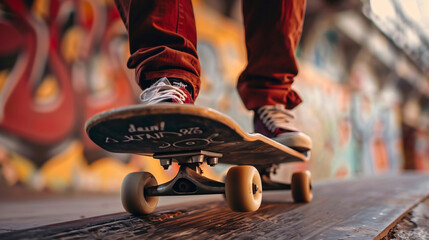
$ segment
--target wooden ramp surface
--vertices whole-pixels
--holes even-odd
[[[314,186],[315,199],[309,204],[293,204],[289,191],[264,192],[263,204],[257,212],[249,213],[232,212],[223,201],[191,203],[162,209],[149,216],[135,217],[125,213],[121,213],[20,231],[0,235],[0,239],[156,239],[268,239],[376,239],[381,238],[413,207],[425,198],[429,193],[429,179],[428,175],[405,174],[400,176],[389,176],[365,178],[353,180],[319,183]]]

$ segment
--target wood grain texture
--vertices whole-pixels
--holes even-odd
[[[258,211],[251,213],[239,213],[230,211],[224,202],[218,201],[205,203],[191,202],[185,205],[175,206],[160,210],[149,216],[137,217],[124,213],[110,215],[78,221],[65,223],[0,235],[0,239],[116,239],[258,239],[378,239],[384,236],[395,223],[414,206],[429,194],[429,179],[427,175],[418,175],[407,174],[399,176],[387,176],[316,184],[314,188],[315,198],[311,204],[293,204],[289,191],[265,192],[262,206]]]
[[[142,154],[146,155],[166,153],[177,153],[190,151],[203,150],[215,152],[224,154],[219,162],[234,164],[242,164],[263,165],[275,163],[302,161],[308,161],[304,155],[290,148],[259,134],[249,134],[245,132],[231,119],[227,116],[212,109],[184,104],[169,104],[168,103],[147,106],[139,105],[117,109],[98,114],[87,121],[86,130],[90,139],[105,150],[113,152]]]

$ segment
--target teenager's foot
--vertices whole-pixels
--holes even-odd
[[[283,105],[267,105],[259,108],[255,110],[254,119],[254,124],[255,132],[262,134],[276,141],[294,149],[300,152],[306,152],[311,150],[312,144],[310,137],[305,134],[301,132],[293,125],[294,115],[291,111],[286,109]]]
[[[165,77],[158,80],[148,88],[143,91],[140,95],[140,99],[143,104],[151,105],[159,103],[169,102],[182,104],[187,103],[192,104],[194,103],[192,95],[192,90],[185,88],[189,85],[181,80],[177,79],[171,79],[169,80]]]

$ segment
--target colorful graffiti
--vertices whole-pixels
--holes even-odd
[[[402,167],[403,155],[402,151],[401,126],[400,94],[395,86],[396,82],[395,77],[383,78],[386,76],[376,73],[377,65],[371,65],[374,58],[366,49],[349,41],[343,32],[328,24],[322,25],[314,34],[315,36],[307,38],[309,42],[304,50],[303,58],[307,60],[301,70],[301,75],[296,85],[302,92],[305,101],[299,110],[304,121],[302,125],[303,129],[308,129],[314,143],[314,153],[320,155],[314,156],[311,168],[315,174],[322,178],[335,177],[347,177],[359,175],[378,174],[389,172],[398,172]],[[350,50],[354,45],[358,50]],[[307,123],[308,119],[312,119],[312,123]]]
[[[128,172],[142,170],[153,172],[160,183],[172,178],[177,169],[177,164],[165,172],[157,161],[146,157],[130,155],[111,154],[101,150],[89,140],[84,132],[84,121],[97,112],[136,103],[139,90],[134,81],[134,72],[126,68],[126,61],[129,55],[127,34],[112,1],[82,0],[38,0],[30,1],[4,0],[0,5],[0,110],[0,180],[12,185],[22,182],[38,189],[100,191],[118,191],[122,179]],[[345,55],[344,37],[338,29],[332,29],[328,23],[322,26],[315,26],[301,48],[300,74],[295,85],[305,101],[296,111],[301,129],[312,137],[314,145],[311,160],[307,165],[297,165],[282,168],[278,178],[285,180],[293,169],[308,168],[312,171],[314,179],[351,177],[363,174],[375,174],[399,171],[402,166],[400,103],[394,79],[388,84],[381,84],[382,80],[362,51],[356,50],[353,56]],[[248,131],[252,131],[250,112],[245,109],[235,88],[236,80],[245,64],[245,53],[242,26],[195,0],[195,12],[198,36],[198,52],[202,68],[202,89],[197,104],[214,108],[229,115]],[[212,168],[204,166],[205,174],[221,180],[228,166],[219,166]],[[419,138],[417,153],[423,160],[428,154],[424,132]],[[425,161],[421,160],[419,168],[427,168]]]
[[[1,58],[0,75],[0,150],[1,178],[11,185],[21,182],[39,189],[46,188],[56,190],[77,189],[82,190],[117,191],[125,174],[132,171],[144,170],[151,171],[161,183],[172,178],[178,168],[176,164],[165,172],[156,160],[149,158],[128,155],[110,154],[100,149],[88,139],[84,131],[84,122],[93,114],[106,110],[136,103],[139,90],[134,81],[134,72],[126,68],[126,61],[129,55],[127,32],[112,1],[76,0],[52,0],[16,1],[8,0],[1,3],[0,28],[0,54]],[[225,82],[213,80],[207,77],[203,89],[206,97],[214,96],[214,90],[223,91]],[[229,71],[242,59],[234,60],[230,55],[221,67],[229,78]],[[218,173],[227,169],[222,167],[215,169],[205,166],[205,174],[217,178],[221,177]],[[236,38],[233,37],[232,46],[228,41],[217,40],[215,48],[220,46],[235,50]],[[234,27],[223,28],[226,34],[234,32]],[[225,110],[230,101],[219,103]],[[204,30],[202,39],[211,39],[214,35],[205,37]],[[205,48],[201,40],[202,57]],[[236,95],[234,104],[238,101]]]
[[[84,120],[99,111],[131,104],[135,101],[135,96],[128,72],[123,63],[127,57],[127,45],[126,34],[116,10],[113,5],[95,1],[39,1],[4,1],[1,6],[2,12],[0,17],[1,35],[1,89],[0,110],[1,144],[3,149],[2,160],[4,176],[7,182],[12,183],[18,181],[29,182],[36,187],[49,187],[55,189],[64,189],[74,181],[83,163],[97,161],[92,168],[101,165],[111,165],[110,161],[91,156],[108,156],[88,140],[83,129]],[[21,166],[16,174],[12,174],[11,166]]]

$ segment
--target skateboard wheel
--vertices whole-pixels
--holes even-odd
[[[152,174],[147,172],[135,172],[127,175],[124,179],[121,186],[121,198],[122,204],[125,210],[130,213],[136,215],[140,215],[149,214],[154,211],[157,205],[158,201],[158,196],[145,196],[145,189],[149,187],[156,186],[158,185],[156,180]]]
[[[311,183],[311,175],[310,171],[302,171],[304,172],[299,172],[293,173],[292,177],[291,188],[292,195],[294,202],[300,202],[307,203],[312,201],[313,195]]]
[[[258,210],[261,204],[262,198],[262,184],[261,180],[260,175],[256,168],[252,166],[236,166],[229,169],[227,174],[225,184],[225,195],[227,202],[229,206],[233,211],[246,212],[250,212]]]

